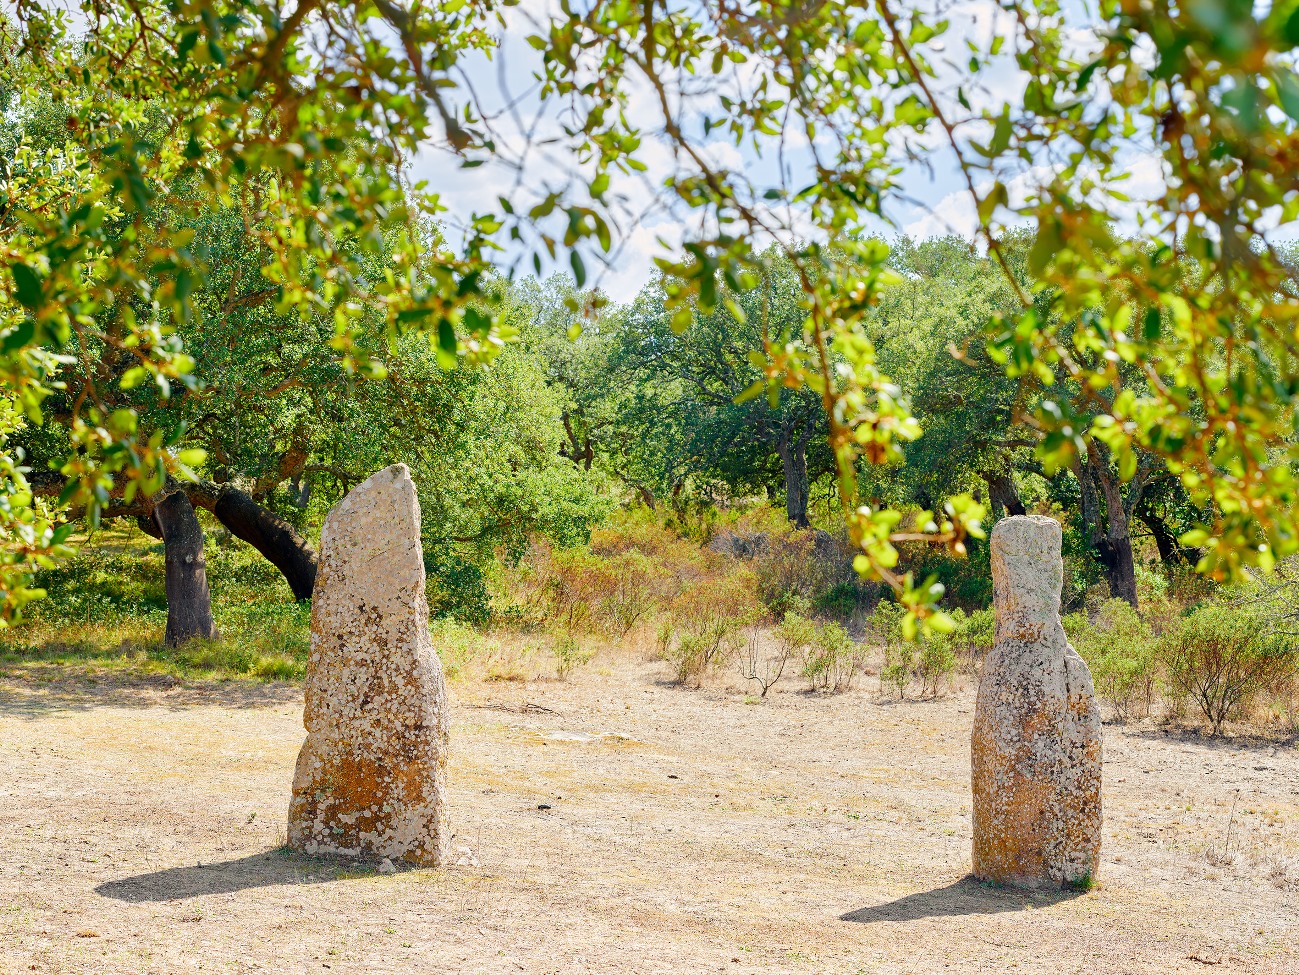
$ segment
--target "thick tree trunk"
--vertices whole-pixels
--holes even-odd
[[[801,528],[809,527],[807,512],[810,490],[806,456],[807,439],[803,437],[794,438],[783,434],[777,448],[783,465],[786,494],[786,504],[787,516],[791,523]]]
[[[177,647],[192,638],[214,639],[218,636],[212,615],[209,587],[206,579],[203,532],[189,499],[181,490],[168,495],[154,507],[153,515],[161,534],[165,549],[165,583],[168,607],[165,641],[168,646]]]
[[[1130,535],[1124,530],[1116,535],[1103,537],[1098,542],[1097,549],[1104,567],[1112,598],[1123,599],[1135,608],[1138,608],[1138,600],[1133,552]]]
[[[1138,609],[1134,559],[1130,533],[1130,508],[1139,502],[1143,484],[1138,478],[1130,485],[1128,503],[1124,503],[1121,481],[1110,466],[1108,449],[1093,441],[1086,460],[1075,464],[1075,473],[1081,488],[1080,511],[1092,545],[1099,557],[1104,570],[1112,598],[1123,599]]]
[[[1201,549],[1182,547],[1176,533],[1160,515],[1148,504],[1143,504],[1136,509],[1135,515],[1146,527],[1153,537],[1162,562],[1166,565],[1173,566],[1184,561],[1194,567],[1204,555]]]
[[[247,494],[230,486],[223,486],[212,509],[216,517],[234,535],[252,545],[282,572],[297,600],[311,599],[317,570],[317,555],[296,531],[290,523],[256,502]]]
[[[317,556],[305,539],[298,534],[291,524],[255,501],[253,497],[230,484],[219,484],[209,481],[173,482],[167,490],[185,493],[192,506],[208,509],[235,536],[252,545],[282,572],[297,600],[311,598],[316,574]],[[156,537],[163,537],[154,518],[153,501],[137,497],[131,505],[111,501],[104,517],[133,517],[144,532]],[[51,474],[37,479],[35,486],[40,496],[56,496],[66,484],[66,479],[59,475]],[[68,516],[80,517],[82,512],[74,510]]]
[[[988,485],[992,512],[998,518],[1002,510],[1009,516],[1026,515],[1026,510],[1021,500],[1012,477],[1006,473],[984,471],[981,475]]]

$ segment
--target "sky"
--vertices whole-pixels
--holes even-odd
[[[494,136],[507,162],[493,160],[466,170],[457,157],[433,144],[427,144],[409,166],[412,182],[426,181],[448,209],[443,220],[450,237],[476,213],[498,211],[497,196],[505,195],[515,202],[537,198],[544,189],[561,187],[581,174],[564,148],[561,106],[537,101],[533,76],[541,57],[527,42],[549,0],[529,0],[507,10],[493,58],[477,56],[468,62],[461,90],[471,89],[493,119]],[[692,226],[693,213],[672,202],[662,184],[669,175],[689,169],[674,157],[665,140],[647,137],[640,154],[649,170],[640,177],[615,181],[611,195],[624,195],[613,255],[602,264],[600,254],[587,248],[584,259],[594,283],[617,301],[629,301],[654,273],[654,256],[670,256]],[[976,225],[974,209],[950,148],[934,132],[911,137],[914,159],[904,164],[901,195],[871,230],[889,236],[904,234],[919,238],[952,232],[972,238]],[[964,66],[967,39],[985,50],[995,33],[1010,34],[1010,17],[991,0],[934,0],[943,4],[951,26],[929,54],[939,69],[939,88],[953,88],[959,78],[973,107],[998,104],[1021,82],[1012,63],[1004,56],[972,84]],[[702,142],[709,160],[770,184],[779,180],[780,168],[771,152],[761,156],[718,137]],[[811,181],[811,155],[804,134],[791,132],[786,142],[785,169],[791,185],[799,186]],[[1132,160],[1126,192],[1137,197],[1154,193],[1163,185],[1157,156]],[[651,90],[632,90],[628,120],[649,132],[657,130],[660,116]],[[1007,175],[1012,204],[1020,202],[1043,169],[1028,167],[1021,173]],[[502,264],[532,274],[531,251],[518,248],[502,255]],[[715,102],[716,92],[695,96],[701,112]],[[790,222],[797,232],[801,221],[795,212]],[[1086,32],[1078,31],[1078,43],[1087,44]],[[724,90],[730,80],[723,77],[717,85]],[[745,66],[734,69],[741,81]]]

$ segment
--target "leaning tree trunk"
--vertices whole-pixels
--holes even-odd
[[[165,559],[165,581],[168,609],[165,641],[168,646],[178,646],[192,638],[214,639],[218,636],[212,615],[209,587],[206,579],[203,532],[189,499],[183,492],[177,491],[168,495],[154,507],[153,513],[164,543]]]
[[[1021,516],[1027,513],[1011,475],[1003,472],[984,471],[981,475],[989,487],[989,496],[994,517],[999,517],[1002,510],[1009,516]]]
[[[788,521],[800,528],[806,528],[810,524],[807,513],[810,491],[810,487],[806,456],[807,438],[803,437],[794,438],[783,434],[777,449],[782,461],[786,492],[786,506]]]
[[[317,570],[317,556],[307,543],[286,520],[259,504],[244,492],[224,485],[212,509],[215,516],[233,535],[249,543],[281,571],[297,600],[311,599]]]

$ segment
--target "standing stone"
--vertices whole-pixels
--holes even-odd
[[[288,844],[307,853],[367,854],[435,866],[445,862],[448,838],[445,810],[445,784],[448,726],[446,693],[440,662],[431,646],[420,535],[420,513],[415,488],[406,465],[397,464],[375,474],[353,490],[331,511],[322,530],[320,563],[313,596],[310,655],[307,666],[304,720],[308,735],[298,758],[289,810]]]
[[[1042,887],[1086,884],[1097,875],[1101,837],[1101,724],[1091,676],[1085,662],[1068,643],[1059,618],[1063,573],[1060,524],[1042,516],[1016,516],[1000,520],[991,534],[991,558],[995,595],[995,645],[985,662],[978,692],[972,738],[972,776],[974,813],[973,870],[979,879],[1021,887]]]

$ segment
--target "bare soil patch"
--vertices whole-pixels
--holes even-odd
[[[776,689],[764,705],[727,690],[688,691],[665,684],[663,664],[625,663],[561,683],[455,683],[451,787],[457,866],[384,874],[377,864],[298,856],[282,849],[293,764],[302,738],[300,692],[291,685],[154,686],[12,675],[0,682],[0,972],[120,973],[239,972],[431,973],[966,972],[1134,973],[1299,971],[1299,752],[1274,743],[1175,736],[1150,727],[1105,727],[1105,833],[1100,884],[1090,892],[1049,896],[986,888],[968,879],[970,690],[925,703],[880,701],[872,689],[821,697]]]

